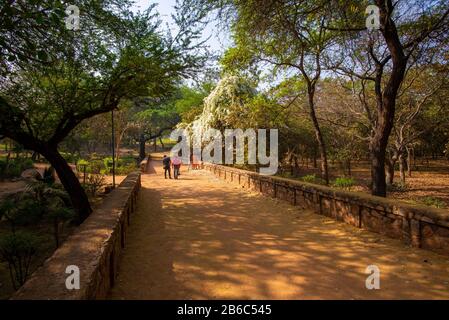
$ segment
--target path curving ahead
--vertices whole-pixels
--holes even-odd
[[[137,210],[133,216],[127,235],[127,244],[121,259],[117,281],[110,294],[110,299],[363,299],[391,299],[410,298],[449,299],[449,259],[425,250],[405,247],[400,242],[338,222],[263,196],[251,193],[217,179],[205,171],[183,171],[179,180],[164,180],[161,168],[153,162],[154,173],[143,175]],[[365,285],[365,268],[373,263],[381,269],[380,290],[366,290]]]

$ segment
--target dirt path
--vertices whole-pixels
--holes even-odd
[[[259,195],[249,193],[219,180],[202,171],[183,172],[179,180],[164,180],[161,169],[155,165],[156,174],[143,176],[138,208],[132,219],[116,285],[109,296],[113,299],[344,299],[449,298],[449,259],[424,250],[407,248],[397,241],[358,229]],[[365,285],[365,268],[373,263],[381,269],[381,290],[366,290]]]

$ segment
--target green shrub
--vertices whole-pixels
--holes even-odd
[[[105,177],[103,174],[89,174],[87,178],[86,182],[83,187],[85,188],[86,192],[88,192],[91,196],[95,197],[102,187],[106,184]]]
[[[68,163],[77,163],[80,159],[78,155],[73,153],[69,153],[61,152],[61,154]]]
[[[138,168],[137,163],[135,158],[131,156],[126,156],[122,158],[117,159],[119,160],[115,163],[115,173],[118,175],[126,175],[134,171]],[[104,168],[106,168],[99,173],[107,174],[111,174],[112,172],[112,157],[107,157],[103,159],[104,167]]]
[[[107,158],[103,158],[103,159],[104,169],[105,167],[108,171],[112,170],[113,162],[113,161],[112,157],[105,157]],[[116,166],[117,168],[117,163],[115,164]]]
[[[425,197],[421,200],[421,203],[427,206],[429,206],[437,208],[446,208],[446,203],[441,200],[440,199],[429,196]]]
[[[0,162],[0,178],[11,178],[20,177],[21,174],[24,170],[29,169],[34,167],[33,162],[31,159],[23,159],[21,158],[17,159],[13,158],[15,159],[9,159],[8,163],[5,159],[1,159]]]
[[[136,164],[136,159],[131,155],[126,155],[124,156],[119,158],[119,162],[123,162],[123,164]]]
[[[8,198],[4,200],[0,203],[0,219],[3,217],[9,224],[13,233],[15,232],[17,226],[33,225],[37,223],[42,217],[45,211],[45,207],[43,206],[37,201],[33,198],[20,196],[17,198]]]
[[[60,235],[65,222],[69,221],[75,218],[76,216],[75,212],[72,209],[61,206],[56,205],[49,208],[49,212],[48,212],[47,216],[51,221],[53,225],[53,235],[55,242],[56,249],[60,244]]]
[[[127,175],[132,172],[137,170],[137,167],[135,163],[130,163],[125,165],[117,167],[116,170],[116,174],[119,175]]]
[[[87,168],[87,172],[93,174],[100,174],[103,169],[103,162],[100,160],[91,160]]]
[[[333,184],[335,187],[344,189],[349,190],[354,186],[355,182],[353,178],[349,177],[340,177],[336,178]]]
[[[28,277],[30,272],[30,266],[37,252],[39,244],[39,238],[28,232],[19,231],[15,233],[7,235],[0,239],[0,257],[7,262],[10,270],[11,282],[14,289],[17,289],[24,284]]]
[[[78,175],[82,175],[84,172],[85,170],[87,174],[87,167],[89,163],[87,160],[83,159],[79,159],[76,164],[76,170]]]
[[[103,169],[103,161],[101,160],[92,160],[88,161],[84,159],[80,159],[77,164],[77,171],[80,173],[84,173],[84,168],[85,166],[86,173],[97,174],[101,173]]]
[[[32,198],[25,198],[17,202],[17,210],[13,218],[15,225],[19,226],[36,225],[41,219],[46,210],[45,206],[41,203]]]
[[[317,179],[315,174],[310,174],[312,175],[307,175],[302,177],[301,180],[305,182],[311,183],[315,183],[316,179]]]

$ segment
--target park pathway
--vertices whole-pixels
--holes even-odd
[[[118,278],[110,294],[110,299],[350,299],[449,298],[449,259],[424,250],[405,247],[400,242],[338,222],[263,196],[251,193],[217,179],[205,171],[183,171],[179,180],[164,180],[162,170],[156,164],[151,173],[143,175],[137,210],[133,216],[128,230],[126,246],[120,262]],[[365,285],[365,267],[373,264],[379,266],[381,273],[380,290],[366,290]]]

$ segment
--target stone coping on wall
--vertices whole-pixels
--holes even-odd
[[[420,205],[414,205],[397,200],[374,196],[359,192],[352,192],[280,177],[264,176],[257,173],[221,165],[206,163],[203,167],[212,172],[218,177],[275,198],[290,202],[291,204],[314,210],[316,213],[328,216],[347,223],[392,237],[401,239],[407,244],[418,247],[429,249],[449,256],[449,211]]]
[[[135,209],[138,194],[141,184],[140,172],[133,172],[126,177],[124,181],[105,198],[103,202],[45,262],[35,271],[24,285],[13,295],[12,299],[37,299],[41,300],[56,299],[102,299],[106,297],[115,280],[120,254],[125,244],[127,228],[130,222],[130,215]],[[67,290],[66,279],[71,275],[66,273],[67,266],[78,266],[80,273],[80,289]]]

